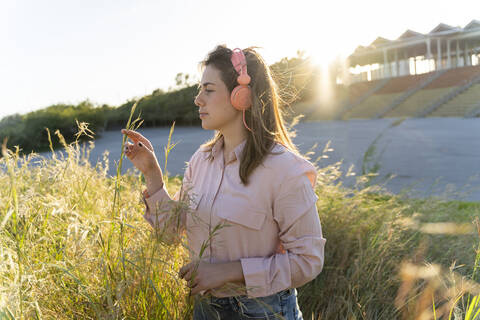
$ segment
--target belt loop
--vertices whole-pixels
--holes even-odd
[[[293,289],[289,288],[287,289],[285,289],[279,292],[278,294],[285,297],[291,294],[292,291],[291,290]]]

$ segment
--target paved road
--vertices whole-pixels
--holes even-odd
[[[407,187],[411,186],[410,197],[424,197],[430,195],[443,196],[450,199],[463,199],[473,201],[480,201],[480,118],[467,119],[461,118],[421,118],[407,119],[394,125],[397,119],[390,119],[306,122],[298,124],[295,128],[297,132],[294,142],[302,153],[309,151],[316,143],[315,154],[311,156],[312,161],[319,157],[328,141],[333,151],[327,153],[329,159],[321,159],[317,164],[321,167],[343,160],[341,168],[343,175],[341,179],[344,185],[353,186],[356,177],[343,177],[353,163],[355,174],[360,175],[364,156],[371,143],[377,140],[374,158],[380,164],[379,177],[384,177],[390,173],[397,175],[384,185],[387,190],[396,194]],[[199,145],[213,136],[213,131],[207,131],[199,127],[176,127],[172,138],[174,143],[178,143],[169,155],[167,169],[171,175],[183,174],[185,165]],[[90,158],[93,163],[102,158],[103,152],[108,149],[112,175],[115,171],[114,160],[119,159],[122,137],[120,131],[106,131],[96,142]],[[163,150],[167,143],[170,128],[150,128],[138,130],[152,141],[163,170],[165,158]],[[124,163],[123,172],[132,167],[128,159]]]

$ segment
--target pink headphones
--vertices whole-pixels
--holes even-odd
[[[251,107],[252,103],[252,98],[251,89],[248,84],[250,83],[251,79],[247,72],[247,64],[245,56],[242,50],[238,48],[235,48],[232,53],[231,60],[233,65],[235,69],[239,75],[237,81],[239,85],[234,88],[231,94],[231,105],[238,110],[243,111],[243,121],[246,128],[252,132],[253,132],[247,125],[245,121],[245,110]]]

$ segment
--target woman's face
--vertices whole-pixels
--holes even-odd
[[[202,121],[202,128],[208,130],[217,130],[222,131],[235,122],[241,112],[237,110],[231,105],[230,98],[230,93],[225,84],[221,79],[220,75],[220,71],[211,65],[207,65],[203,73],[198,93],[194,101],[199,108],[199,115]]]

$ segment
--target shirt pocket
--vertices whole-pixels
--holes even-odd
[[[265,221],[266,217],[266,213],[260,211],[260,210],[249,207],[233,207],[222,209],[217,210],[217,216],[226,220],[234,224],[235,225],[239,225],[250,229],[257,230],[261,229]]]
[[[198,209],[199,205],[202,200],[204,196],[204,194],[194,194],[191,199],[189,204],[189,208],[193,211],[195,211]]]
[[[204,200],[205,196],[203,193],[198,193],[200,194],[195,194],[191,196],[188,206],[187,213],[187,225],[198,224],[201,219],[202,219],[201,214],[201,203],[206,200]],[[189,220],[191,220],[190,222],[189,224]]]
[[[187,202],[188,206],[188,209],[193,212],[197,210],[201,202],[204,197],[204,193],[199,191],[195,187],[190,185],[186,183],[186,186],[183,193],[182,198],[183,200]]]
[[[204,194],[201,193],[199,194],[192,195],[189,201],[187,212],[186,223],[187,229],[193,231],[193,230],[197,230],[203,223],[200,210],[202,208],[199,208],[201,203],[204,198]]]

